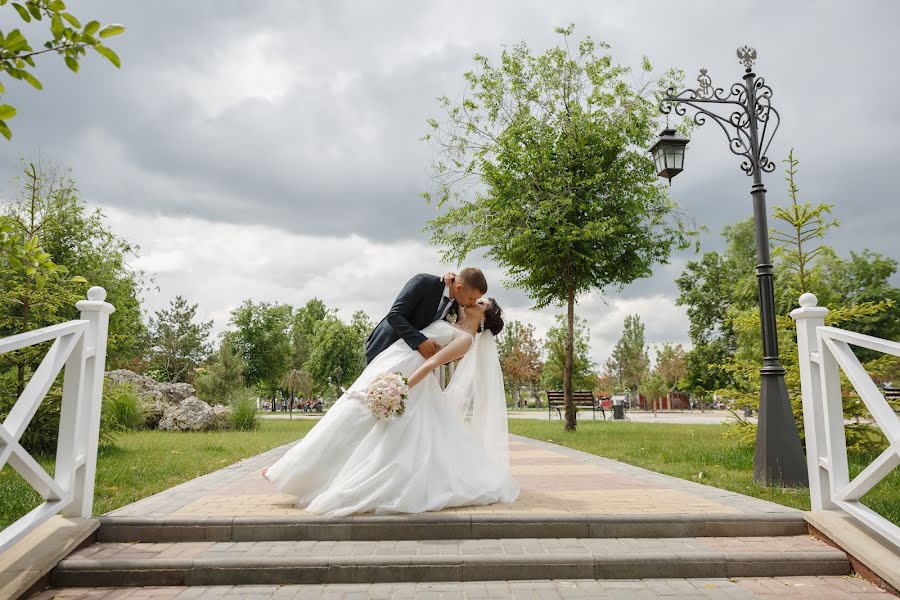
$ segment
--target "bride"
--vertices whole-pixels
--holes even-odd
[[[495,337],[503,327],[502,311],[493,299],[482,299],[466,308],[460,308],[456,324],[438,320],[421,331],[443,347],[427,361],[401,339],[377,356],[313,429],[263,474],[281,490],[298,498],[296,504],[311,513],[338,516],[359,513],[419,513],[453,507],[515,501],[520,489],[510,474],[506,402]],[[367,387],[376,376],[397,371],[410,379],[405,413],[380,421],[367,408]],[[449,386],[442,391],[432,370],[462,357]]]

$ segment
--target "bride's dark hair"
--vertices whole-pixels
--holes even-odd
[[[489,298],[491,304],[484,314],[483,326],[482,330],[490,330],[496,337],[503,328],[504,324],[502,317],[503,311],[494,298]]]

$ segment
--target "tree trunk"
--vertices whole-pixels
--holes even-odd
[[[574,287],[570,286],[567,305],[567,328],[565,362],[563,382],[566,419],[565,431],[575,431],[577,424],[577,416],[573,398],[573,381],[574,353],[574,312],[575,294]]]

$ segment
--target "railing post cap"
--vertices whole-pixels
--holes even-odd
[[[804,308],[809,308],[817,306],[818,300],[814,294],[808,292],[803,294],[799,298],[799,305]]]
[[[800,296],[799,301],[800,307],[791,311],[790,316],[795,320],[813,318],[819,318],[823,319],[828,314],[829,310],[824,307],[817,307],[818,299],[813,293],[805,293]]]
[[[87,300],[78,301],[76,304],[77,309],[83,312],[95,312],[109,314],[113,313],[115,309],[113,305],[105,301],[107,294],[106,290],[102,287],[98,286],[92,286],[87,293]]]
[[[106,290],[100,286],[92,286],[87,292],[87,296],[88,300],[101,302],[105,301],[107,294]]]

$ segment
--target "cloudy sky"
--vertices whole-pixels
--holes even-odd
[[[699,67],[706,67],[720,87],[741,78],[734,48],[747,42],[758,49],[757,71],[772,85],[783,122],[769,156],[782,160],[792,146],[801,161],[799,182],[802,200],[832,202],[843,226],[828,239],[841,254],[866,247],[900,259],[900,215],[896,191],[900,118],[896,112],[899,3],[890,0],[861,2],[581,1],[284,1],[210,0],[134,2],[70,0],[69,7],[76,16],[126,24],[128,33],[110,42],[124,62],[120,72],[98,58],[87,59],[76,77],[50,56],[39,63],[43,93],[9,82],[4,100],[17,106],[13,142],[0,142],[0,190],[8,195],[21,158],[51,160],[70,167],[86,201],[105,210],[115,231],[143,247],[137,266],[155,274],[160,291],[145,298],[148,310],[160,309],[179,293],[199,303],[202,314],[224,329],[230,310],[246,298],[300,304],[316,295],[348,317],[357,307],[380,319],[403,282],[413,273],[446,271],[421,228],[434,211],[417,196],[427,187],[428,147],[418,141],[427,117],[438,114],[435,96],[459,96],[474,52],[496,57],[502,46],[524,40],[537,51],[558,43],[553,26],[576,23],[576,33],[609,42],[616,61],[637,67],[645,53],[658,68],[683,67],[691,84]],[[719,249],[721,226],[751,215],[749,185],[719,130],[711,125],[693,134],[686,171],[673,182],[670,195],[711,231],[702,238],[703,249]],[[687,342],[686,315],[675,303],[675,279],[692,255],[685,253],[623,291],[581,298],[578,311],[590,322],[594,360],[603,363],[619,336],[625,314],[641,314],[650,343]],[[503,273],[491,264],[481,263],[509,317],[532,322],[542,334],[553,321],[554,311],[533,312],[523,293],[501,288]],[[768,177],[769,205],[786,201],[784,181],[779,171]],[[3,10],[0,30],[9,30],[11,11]]]

